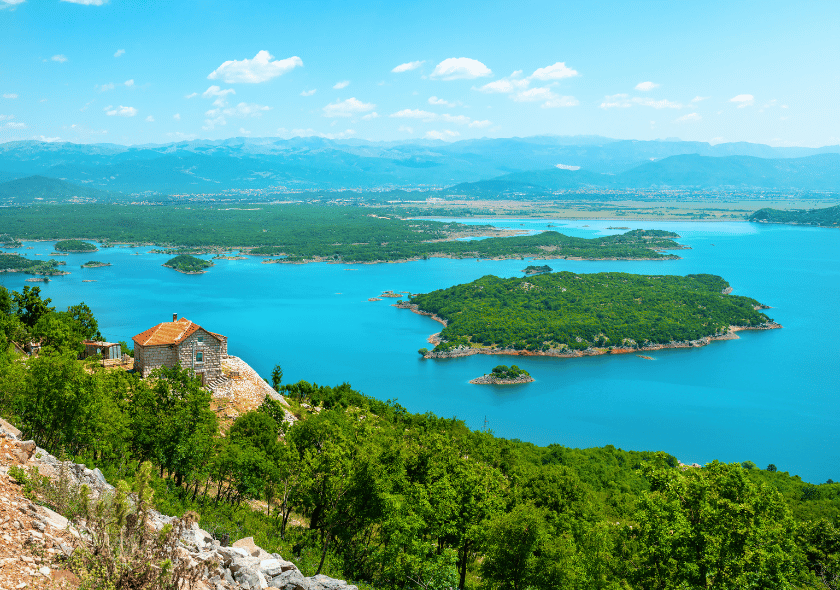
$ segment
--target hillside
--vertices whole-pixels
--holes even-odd
[[[74,184],[59,179],[35,175],[0,183],[0,203],[7,205],[25,205],[37,203],[66,202],[108,202],[121,199],[126,197],[108,191]]]
[[[765,223],[774,223],[804,225],[814,225],[824,227],[840,227],[840,206],[836,206],[826,208],[806,210],[780,210],[769,208],[760,209],[750,216],[749,221]]]

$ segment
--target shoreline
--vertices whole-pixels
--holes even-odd
[[[482,376],[469,381],[470,384],[487,385],[513,385],[529,383],[535,381],[535,379],[529,375],[521,375],[518,377],[511,379],[499,379],[490,374],[486,374]]]

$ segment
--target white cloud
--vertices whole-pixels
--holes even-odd
[[[152,115],[148,115],[145,120],[148,122],[154,122],[155,120],[153,116]]]
[[[566,66],[564,62],[556,62],[555,64],[542,68],[537,69],[529,78],[542,81],[557,80],[578,76],[579,74],[577,71]]]
[[[550,88],[544,87],[540,87],[536,88],[520,91],[511,97],[517,102],[533,102],[547,100],[555,97]]]
[[[341,89],[345,88],[350,85],[350,81],[348,80],[344,80],[336,83],[332,88],[335,89]]]
[[[1,96],[5,99],[14,99],[18,98],[18,94],[12,93],[6,93]]]
[[[556,108],[573,107],[579,105],[579,101],[575,97],[571,96],[555,96],[545,102],[540,106],[543,108]]]
[[[10,120],[14,118],[14,115],[4,115],[0,114],[0,121],[6,120]]]
[[[181,119],[181,115],[178,113],[177,113],[173,115],[173,119],[175,120],[179,120]]]
[[[694,112],[695,113],[690,113],[682,116],[676,119],[675,122],[688,122],[699,121],[703,119],[698,113]]]
[[[227,95],[236,93],[234,89],[230,88],[222,90],[219,86],[213,85],[202,93],[203,98],[215,98],[213,105],[221,108],[227,106]]]
[[[9,7],[13,7],[12,8],[18,4],[25,2],[25,0],[0,0],[0,9],[1,9]]]
[[[314,95],[317,91],[317,89],[313,89],[309,90],[305,90],[300,93],[300,95],[306,97]]]
[[[647,106],[657,109],[669,108],[680,109],[685,106],[680,103],[672,102],[664,99],[660,100],[655,100],[648,98],[633,97],[632,101],[636,104]]]
[[[329,104],[322,108],[324,117],[350,117],[357,114],[366,113],[375,109],[376,105],[372,103],[364,103],[358,100],[354,97],[343,101],[338,101]]]
[[[115,86],[113,83],[107,83],[100,86],[99,85],[99,90],[103,92],[111,90],[113,90]]]
[[[424,137],[427,139],[431,139],[448,140],[461,135],[457,132],[448,130],[441,131],[431,130],[427,131]]]
[[[432,121],[436,119],[438,115],[434,113],[417,109],[404,109],[389,115],[389,117],[396,118],[407,118],[420,119],[428,121]]]
[[[700,102],[704,100],[706,100],[711,97],[705,97],[697,96],[690,101],[693,103],[695,103]]]
[[[399,132],[403,132],[411,134],[414,132],[413,128],[408,126],[400,126],[398,129]]]
[[[60,1],[83,5],[89,5],[100,6],[106,3],[108,0],[62,0]]]
[[[628,95],[626,94],[617,94],[613,95],[605,96],[604,100],[599,107],[605,109],[610,108],[627,108],[631,106]]]
[[[414,61],[401,64],[393,68],[390,72],[396,73],[400,73],[416,69],[426,61]]]
[[[379,117],[378,113],[376,112],[372,112],[362,117],[363,120],[371,120]]]
[[[270,106],[261,105],[253,103],[240,102],[235,108],[224,109],[224,114],[230,116],[243,117],[241,118],[250,117],[257,117],[261,116],[263,112],[270,110]]]
[[[241,135],[249,136],[252,132],[241,127],[240,127],[239,131]]]
[[[428,103],[432,105],[444,106],[452,108],[461,103],[457,102],[452,102],[439,98],[435,96],[431,96],[428,100]]]
[[[199,94],[196,92],[194,92],[184,96],[185,99],[190,99],[195,97]]]
[[[56,142],[61,141],[61,137],[48,137],[41,135],[34,138],[43,142]]]
[[[133,117],[138,113],[137,109],[133,107],[120,105],[118,108],[113,108],[107,111],[107,115],[110,116]]]
[[[481,62],[473,59],[461,57],[462,58],[448,58],[439,63],[435,68],[430,77],[447,81],[461,79],[473,79],[492,75],[492,71],[487,66]]]
[[[754,104],[754,96],[750,94],[740,94],[730,99],[730,103],[731,102],[738,104],[738,108],[743,108]]]
[[[253,59],[235,60],[226,61],[206,77],[211,80],[220,79],[227,83],[259,83],[267,81],[290,71],[296,67],[303,67],[303,62],[299,57],[295,56],[281,60],[273,60],[273,56],[268,51],[260,50]]]
[[[53,61],[61,63],[68,61],[68,59],[65,55],[61,54],[53,55],[50,59]]]
[[[114,53],[114,57],[116,58],[120,57],[125,54],[125,50],[123,49],[119,49]]]
[[[129,79],[124,82],[124,84],[126,87],[130,87],[134,86],[134,81],[133,79]]]
[[[518,78],[521,74],[521,70],[512,73],[509,77],[500,79],[489,83],[476,89],[485,93],[511,93],[518,90],[525,90],[529,85],[531,80]]]
[[[476,120],[469,123],[469,127],[472,128],[484,128],[489,126],[492,125],[492,122],[488,120]]]
[[[5,124],[5,128],[20,129],[27,127],[24,123],[20,122],[12,122],[10,121]]]
[[[650,91],[660,86],[659,84],[649,81],[647,81],[638,83],[635,87],[636,90],[645,92]]]
[[[560,164],[556,164],[555,167],[559,169],[573,171],[580,170],[580,166],[568,165]]]

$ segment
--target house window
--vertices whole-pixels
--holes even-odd
[[[203,335],[198,335],[196,339],[198,344],[203,344],[204,340]]]
[[[203,352],[196,352],[195,357],[196,363],[203,363]]]

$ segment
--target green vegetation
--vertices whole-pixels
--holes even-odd
[[[754,213],[749,217],[749,221],[758,222],[812,225],[827,227],[840,227],[840,205],[831,207],[818,209],[798,210],[781,210],[769,208],[760,209]]]
[[[516,364],[509,367],[505,365],[498,365],[492,370],[491,375],[498,379],[515,379],[521,376],[529,376],[528,370],[520,369]]]
[[[637,230],[618,235],[590,239],[574,238],[550,231],[530,236],[451,241],[452,237],[495,233],[490,228],[423,220],[408,220],[386,215],[381,210],[366,207],[298,205],[266,205],[256,209],[234,209],[216,206],[158,206],[63,205],[5,209],[0,221],[0,232],[9,232],[24,239],[55,239],[82,235],[107,243],[151,243],[178,247],[180,253],[196,252],[188,249],[248,247],[254,255],[283,256],[290,262],[321,260],[326,261],[363,262],[410,260],[432,256],[493,258],[497,257],[657,259],[675,258],[657,250],[681,248],[674,240],[678,234],[655,230]]]
[[[56,260],[52,259],[44,260],[33,260],[14,254],[0,254],[0,272],[23,272],[28,274],[49,275],[64,274],[64,271],[59,270],[60,263]]]
[[[653,276],[618,273],[575,274],[568,271],[523,278],[503,279],[489,275],[469,283],[410,297],[421,311],[434,314],[448,322],[440,335],[442,342],[434,348],[437,353],[460,347],[475,347],[540,351],[582,350],[592,347],[628,347],[694,340],[724,333],[729,326],[762,326],[772,320],[754,308],[760,305],[755,299],[722,294],[729,284],[715,275]]]
[[[546,273],[550,272],[554,269],[547,265],[538,266],[534,265],[528,265],[523,271],[526,275],[530,275]]]
[[[99,267],[110,266],[110,263],[107,263],[99,261],[89,261],[81,265],[81,268],[95,268]]]
[[[304,382],[281,386],[281,369],[272,378],[300,420],[291,425],[282,421],[285,409],[270,398],[262,406],[237,418],[223,437],[208,393],[189,369],[160,369],[152,380],[78,361],[71,341],[49,341],[39,357],[18,363],[9,345],[19,331],[57,314],[35,289],[12,294],[0,289],[0,411],[43,449],[100,467],[110,481],[125,480],[118,490],[153,488],[155,508],[177,516],[198,512],[202,528],[229,542],[250,535],[265,549],[295,561],[306,576],[322,572],[380,589],[437,588],[503,589],[744,588],[829,588],[840,573],[840,484],[811,485],[782,471],[759,470],[751,462],[680,469],[674,457],[663,453],[626,451],[614,448],[573,449],[554,444],[543,447],[466,428],[462,421],[410,413],[393,401],[370,399],[345,383],[333,388]],[[110,553],[107,543],[84,558],[89,569]],[[248,500],[266,501],[266,510],[252,508]],[[96,514],[106,517],[112,508],[104,504]],[[130,547],[138,530],[122,537]],[[77,502],[68,502],[68,510],[83,510]]]
[[[60,240],[55,245],[55,250],[61,252],[96,252],[98,249],[95,245],[88,242],[77,240]]]
[[[205,272],[204,270],[214,265],[210,262],[190,255],[180,255],[162,264],[165,266],[186,274],[193,274]]]

